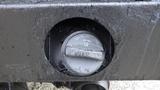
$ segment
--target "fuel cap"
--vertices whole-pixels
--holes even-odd
[[[62,62],[64,66],[65,64],[66,69],[72,74],[74,75],[83,76],[90,75],[96,72],[102,65],[105,59],[105,52],[102,44],[98,38],[93,34],[87,31],[76,31],[67,37],[64,41],[62,45],[61,52],[61,53],[63,57]]]

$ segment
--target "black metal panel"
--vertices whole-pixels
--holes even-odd
[[[75,81],[84,80],[95,80],[108,79],[112,80],[117,79],[160,79],[160,30],[159,32],[160,26],[160,6],[159,8],[160,3],[156,2],[118,3],[76,3],[42,4],[20,4],[0,5],[0,81],[48,81],[77,80]],[[91,19],[95,20],[105,26],[113,37],[115,44],[115,53],[112,61],[106,69],[94,75],[86,77],[75,77],[66,75],[60,72],[53,68],[45,56],[44,49],[44,43],[47,33],[51,30],[54,25],[63,20],[75,17],[82,17]]]

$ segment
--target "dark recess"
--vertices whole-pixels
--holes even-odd
[[[90,19],[84,18],[70,18],[72,19],[67,19],[62,21],[55,25],[52,29],[48,34],[45,41],[45,52],[46,56],[49,61],[53,66],[54,68],[59,69],[57,70],[66,74],[71,75],[66,69],[64,64],[63,66],[63,63],[61,63],[62,57],[61,52],[60,54],[62,44],[66,37],[73,33],[73,32],[78,31],[87,31],[92,33],[96,35],[102,43],[105,51],[106,52],[105,56],[105,61],[101,67],[97,72],[98,72],[105,68],[111,62],[114,52],[114,43],[112,38],[110,34],[106,28],[96,21]]]

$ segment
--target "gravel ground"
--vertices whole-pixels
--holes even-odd
[[[56,88],[52,83],[40,83],[28,82],[27,85],[29,90],[71,90],[69,89],[64,87],[60,88]]]
[[[160,81],[110,81],[110,89],[108,90],[160,90]],[[63,87],[61,88],[56,88],[55,86],[50,83],[36,83],[31,82],[27,83],[27,84],[29,88],[29,90],[71,90]]]

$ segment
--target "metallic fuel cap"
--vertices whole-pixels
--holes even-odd
[[[87,31],[76,31],[67,37],[64,41],[62,45],[61,52],[61,53],[63,57],[62,61],[63,65],[65,65],[66,68],[71,74],[81,76],[85,76],[90,75],[96,72],[102,65],[105,59],[105,52],[101,42],[100,41],[95,35]]]

